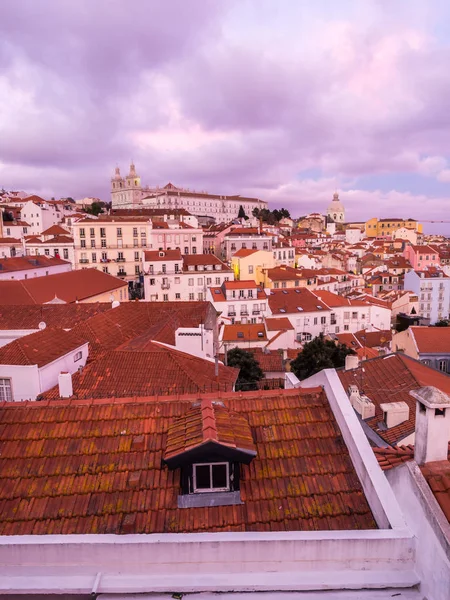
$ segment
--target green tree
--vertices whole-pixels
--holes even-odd
[[[435,323],[435,326],[438,327],[448,327],[449,325],[449,321],[444,319]]]
[[[227,362],[228,366],[241,369],[236,383],[236,390],[239,391],[253,390],[258,389],[257,382],[264,378],[264,374],[253,354],[239,348],[235,348],[227,351]]]
[[[238,218],[242,218],[247,220],[248,218],[245,213],[245,211],[242,205],[241,204],[239,210],[238,214]]]
[[[105,203],[97,202],[93,202],[91,206],[86,208],[86,212],[95,216],[97,216],[102,212],[103,204]]]
[[[330,340],[325,340],[323,334],[322,334],[304,345],[303,349],[291,363],[291,370],[300,380],[305,379],[323,369],[330,368],[337,368],[345,366],[345,356],[355,354],[354,351],[343,344],[337,344]]]
[[[260,210],[256,207],[255,207],[252,212],[252,216],[253,216],[257,218],[259,218],[259,216]]]

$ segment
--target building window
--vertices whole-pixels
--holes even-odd
[[[135,273],[136,275],[140,275],[140,267],[139,265],[135,265]]]
[[[100,228],[100,237],[104,238],[105,236],[106,238],[106,232],[105,228]]]
[[[80,245],[82,248],[86,248],[86,241],[83,239],[80,240]]]
[[[322,325],[326,324],[326,317],[321,317],[321,323]]]
[[[137,228],[133,228],[133,237],[137,237],[138,235],[138,230]]]
[[[344,331],[349,331],[349,325],[344,325]]]
[[[229,482],[229,464],[225,462],[226,463],[193,464],[193,489],[195,493],[229,491],[230,487]]]
[[[249,274],[253,274],[254,270],[254,268],[251,264],[248,268],[248,270]]]
[[[122,237],[122,228],[117,228],[117,237]]]
[[[194,293],[189,293],[189,300],[192,301],[196,298],[194,298]]]
[[[198,283],[196,284],[200,286],[203,285],[203,278],[201,277],[202,278],[198,278],[197,281]]]
[[[84,228],[80,228],[80,238],[84,238],[85,236],[85,230]]]
[[[106,266],[102,268],[102,269],[104,273],[108,273],[109,271],[108,272],[108,267]]]
[[[155,285],[155,281],[157,281],[153,278],[150,279],[150,284],[151,286]]]
[[[445,360],[440,360],[439,363],[439,370],[445,372],[447,372],[447,361]]]
[[[0,381],[0,401],[5,401],[9,402],[13,401],[12,393],[11,380],[12,379],[6,378],[1,378]]]
[[[168,302],[169,300],[169,295],[167,294],[163,294],[163,300],[164,302]]]
[[[107,240],[103,239],[101,241],[101,246],[102,248],[106,248],[106,241]]]
[[[186,247],[184,249],[184,254],[189,254],[189,249],[190,248]]]
[[[44,252],[45,255],[48,256],[50,255],[50,253],[49,249],[45,249]]]
[[[97,262],[96,253],[92,253],[91,258],[92,256],[92,261],[93,263]]]
[[[95,230],[94,228],[90,228],[90,235],[91,237],[95,237]]]
[[[82,359],[82,352],[80,351],[81,352],[77,352],[74,356],[74,362],[76,362]]]
[[[63,249],[63,255],[64,259],[68,259],[69,257],[68,249]]]
[[[96,247],[95,240],[96,239],[91,239],[91,248],[95,248]]]
[[[188,283],[189,286],[193,286],[194,284],[194,280],[193,278],[189,278]]]
[[[181,297],[180,293],[176,293],[175,295],[175,299],[177,300],[181,299]]]
[[[352,312],[352,319],[357,319],[358,317],[358,313],[356,312]]]
[[[195,254],[197,253],[197,248],[195,247],[192,248],[192,253]]]

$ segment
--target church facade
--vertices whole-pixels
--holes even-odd
[[[343,205],[340,200],[337,192],[334,192],[333,199],[327,209],[327,223],[335,223],[337,224],[345,222],[345,210]]]
[[[163,187],[142,187],[141,179],[136,172],[135,165],[131,163],[128,175],[121,176],[119,167],[116,167],[114,176],[111,180],[111,192],[112,208],[155,208],[171,210],[178,209],[184,209],[194,215],[201,216],[207,215],[214,217],[217,223],[228,222],[237,217],[241,205],[247,216],[251,216],[254,209],[262,209],[267,208],[267,202],[256,198],[249,198],[238,195],[229,196],[225,195],[210,194],[206,192],[199,192],[177,187],[170,183]]]

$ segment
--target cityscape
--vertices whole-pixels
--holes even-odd
[[[447,214],[450,148],[432,119],[441,115],[424,88],[414,86],[410,104],[404,98],[405,60],[416,61],[408,80],[420,81],[424,60],[436,61],[433,77],[448,86],[448,74],[438,66],[448,48],[437,20],[450,15],[445,4],[434,11],[419,0],[393,6],[369,0],[365,9],[343,0],[341,12],[328,0],[316,3],[251,1],[224,6],[203,0],[80,2],[5,0],[0,58],[7,64],[0,112],[0,222],[0,593],[6,598],[193,599],[314,600],[450,600],[450,233]],[[293,71],[313,89],[288,93],[302,116],[286,106],[284,79]],[[328,61],[333,122],[319,94],[320,71]],[[317,126],[316,118],[340,136],[341,148]],[[36,69],[23,89],[22,77]]]

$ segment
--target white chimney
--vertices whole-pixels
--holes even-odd
[[[358,368],[359,363],[359,359],[357,355],[353,355],[347,355],[345,358],[345,369],[346,371],[351,370]]]
[[[399,402],[381,403],[380,407],[383,412],[383,419],[388,429],[392,427],[396,426],[404,422],[409,419],[409,407],[406,402],[402,401],[397,401]]]
[[[426,386],[410,392],[410,395],[416,399],[415,451],[414,455],[416,462],[420,465],[430,462],[447,460],[448,456],[448,446],[450,438],[450,397],[433,386]]]
[[[364,420],[375,416],[375,406],[373,402],[365,395],[360,393],[357,385],[351,384],[348,389],[348,394],[351,404],[354,409],[361,417]]]
[[[70,398],[73,394],[72,375],[68,372],[61,372],[58,376],[59,396],[62,398]]]

